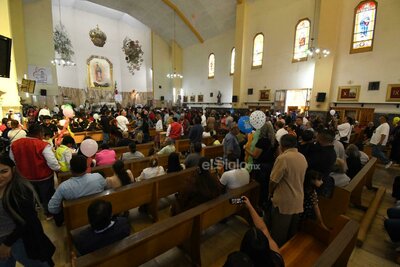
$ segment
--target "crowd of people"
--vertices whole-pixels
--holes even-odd
[[[335,186],[346,186],[369,160],[362,147],[367,144],[372,147],[372,155],[378,157],[387,169],[400,162],[400,123],[398,119],[391,129],[386,116],[379,117],[380,124],[376,129],[372,122],[364,130],[351,118],[346,116],[343,122],[328,113],[325,120],[317,116],[308,117],[303,114],[279,114],[265,111],[266,119],[262,127],[246,134],[240,128],[238,122],[241,116],[251,115],[249,110],[233,112],[229,111],[179,109],[175,110],[132,107],[115,111],[104,106],[98,111],[76,109],[74,118],[63,118],[63,109],[55,108],[51,113],[47,108],[26,110],[26,120],[18,121],[11,112],[3,119],[1,129],[4,154],[0,158],[0,244],[0,267],[3,262],[24,262],[35,261],[43,264],[29,266],[51,266],[54,247],[44,233],[36,213],[36,205],[41,206],[48,220],[54,219],[57,226],[63,225],[62,201],[74,199],[170,173],[197,166],[198,170],[185,189],[175,194],[175,200],[171,205],[171,215],[175,215],[217,197],[226,191],[246,185],[253,179],[260,184],[260,197],[255,209],[248,199],[244,198],[254,222],[255,228],[245,234],[239,255],[246,257],[256,266],[265,266],[266,261],[276,266],[284,266],[278,249],[296,233],[300,222],[306,219],[313,219],[323,228],[327,229],[318,206],[318,196],[330,197]],[[88,214],[90,226],[73,239],[81,256],[130,234],[127,217],[113,218],[111,204],[103,201],[96,201],[89,207]],[[93,131],[103,131],[103,139],[96,154],[90,157],[84,154],[74,140],[74,132]],[[210,160],[201,156],[203,137],[211,137],[214,145],[223,144],[223,158]],[[149,167],[143,169],[138,177],[134,177],[131,171],[124,168],[124,161],[142,158],[151,155]],[[180,155],[176,150],[174,142],[187,137],[190,141],[190,154]],[[114,174],[108,178],[101,173],[92,173],[92,167],[112,164]],[[54,172],[72,172],[72,178],[55,187]],[[155,142],[148,155],[144,155],[136,149],[136,144]],[[251,240],[258,236],[262,236],[263,249],[257,252],[250,248]],[[117,159],[113,146],[126,146],[130,150]],[[168,155],[168,165],[166,169],[157,162],[160,155]],[[359,137],[354,144],[350,143],[352,133],[358,133]],[[386,156],[385,149],[390,142],[392,146],[390,157]],[[153,140],[149,132],[153,127],[157,133]],[[165,131],[166,138],[162,143],[160,137]],[[264,218],[260,217],[258,207],[263,210]],[[239,254],[234,254],[226,264]],[[27,244],[33,244],[34,252]],[[144,205],[140,210],[147,211]]]

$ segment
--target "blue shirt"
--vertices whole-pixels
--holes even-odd
[[[72,177],[60,184],[56,191],[52,197],[48,204],[48,208],[49,212],[53,214],[57,214],[61,211],[62,207],[62,200],[70,200],[97,193],[102,192],[106,186],[106,182],[105,178],[101,175],[97,173],[87,173],[82,176],[78,177]]]
[[[229,132],[225,137],[223,142],[224,150],[224,155],[225,159],[231,152],[236,158],[239,158],[241,154],[241,150],[236,136]]]

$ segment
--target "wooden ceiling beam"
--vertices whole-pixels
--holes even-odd
[[[200,34],[194,27],[191,23],[177,6],[169,0],[163,0],[164,3],[176,12],[181,19],[189,28],[197,38],[201,44],[202,42],[203,44],[204,40]]]

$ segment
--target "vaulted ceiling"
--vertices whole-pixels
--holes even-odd
[[[205,40],[212,38],[235,28],[236,10],[237,0],[143,0],[88,0],[88,1],[117,10],[127,13],[149,27],[167,41],[174,39],[174,15],[175,17],[175,39],[181,47],[186,47],[200,42],[194,33],[174,11],[171,7],[167,5],[168,2],[176,7],[199,34]]]

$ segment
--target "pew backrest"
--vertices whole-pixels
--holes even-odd
[[[228,199],[245,195],[252,199],[253,196],[258,194],[258,183],[253,181],[248,185],[229,191],[225,194],[217,198],[175,216],[154,224],[147,228],[113,244],[78,258],[76,264],[78,266],[138,266],[168,250],[187,241],[189,254],[194,265],[201,266],[200,251],[200,238],[203,230],[225,218],[240,211],[245,208],[243,205],[231,205]]]
[[[218,157],[222,157],[223,155],[223,145],[215,145],[213,146],[209,146],[203,147],[201,154],[201,155],[210,159],[214,159]]]

